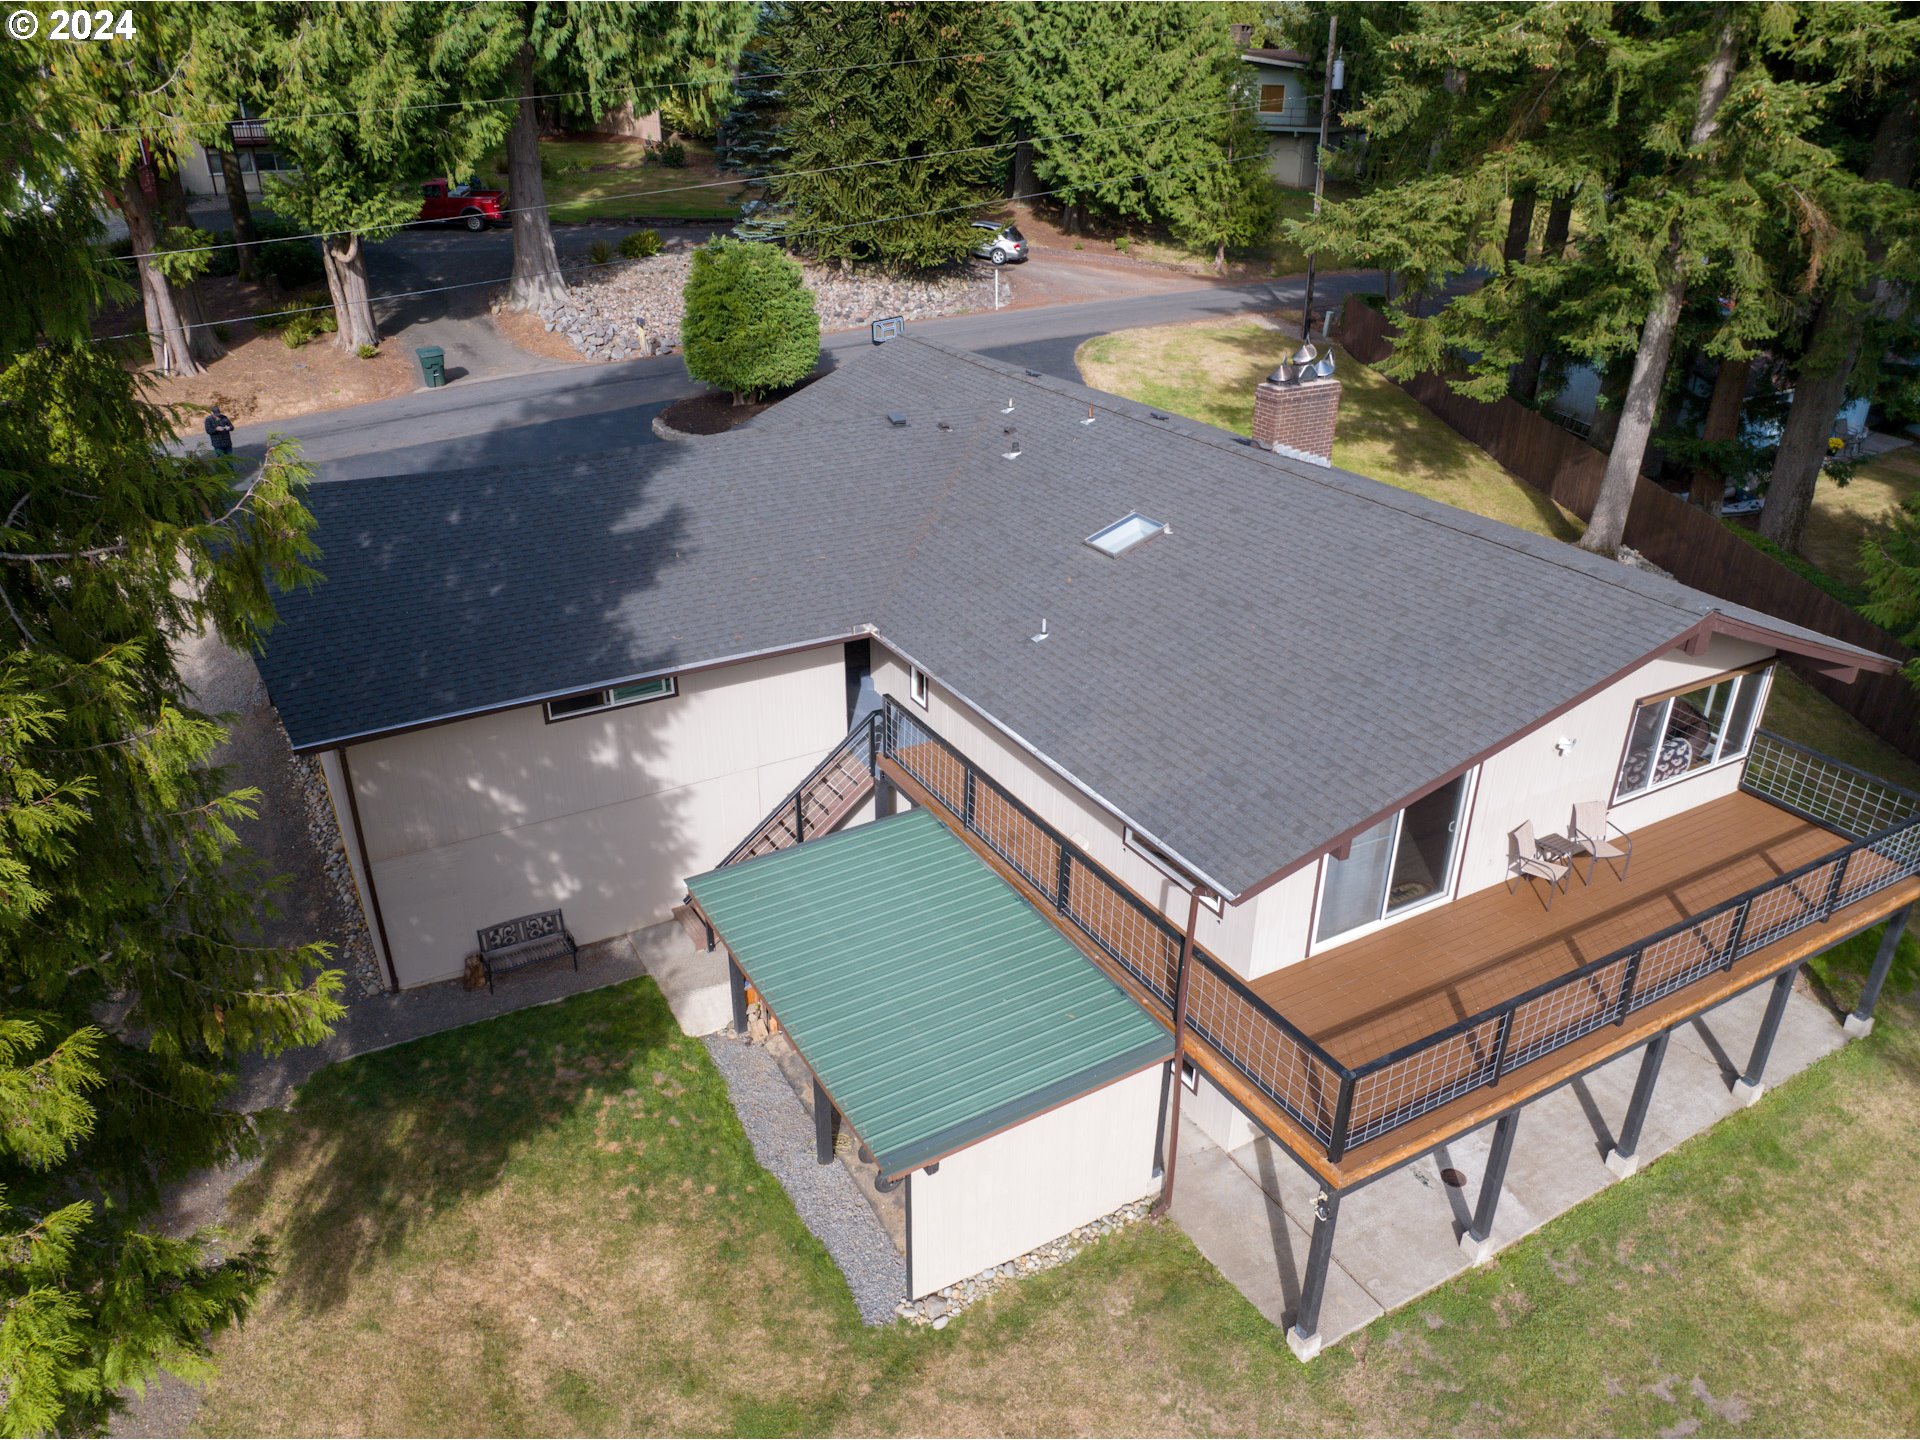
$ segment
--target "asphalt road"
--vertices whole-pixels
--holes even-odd
[[[493,380],[473,379],[370,404],[242,428],[235,432],[236,448],[244,455],[260,455],[271,433],[293,436],[321,481],[539,461],[654,441],[650,422],[671,401],[701,392],[677,355],[599,366],[563,366]],[[1078,381],[1072,355],[1083,340],[1112,330],[1265,311],[1301,303],[1302,281],[1288,280],[1235,286],[1205,286],[1120,299],[990,312],[915,323],[911,332],[1050,374]],[[1335,303],[1348,292],[1377,284],[1377,276],[1324,276],[1316,284],[1316,302]],[[871,344],[865,331],[825,336],[823,364],[832,366],[836,355]],[[458,234],[450,239],[486,241],[493,237]]]

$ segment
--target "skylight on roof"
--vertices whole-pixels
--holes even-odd
[[[1117,556],[1150,538],[1166,531],[1168,527],[1165,523],[1153,520],[1137,512],[1133,513],[1087,537],[1086,543],[1111,556]]]

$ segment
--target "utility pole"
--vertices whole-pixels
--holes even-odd
[[[1315,159],[1315,177],[1312,214],[1317,218],[1320,210],[1324,183],[1324,152],[1329,143],[1330,113],[1336,63],[1337,15],[1330,14],[1327,46],[1325,51],[1322,105],[1319,138]],[[1303,306],[1302,342],[1310,339],[1316,255],[1310,252],[1308,258]]]

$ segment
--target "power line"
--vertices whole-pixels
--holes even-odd
[[[977,209],[979,201],[958,205],[892,215],[847,224],[786,232],[782,239],[817,236],[911,219],[924,218]],[[513,276],[509,276],[368,296],[369,304],[511,283]],[[185,330],[317,312],[336,308],[330,303],[196,322],[179,327]],[[1100,177],[1086,184],[1093,185],[1140,179],[1187,170],[1209,169],[1236,162],[1239,157],[1229,156],[1214,160],[1166,167],[1125,175]],[[533,272],[528,278],[602,268],[589,261],[570,265],[561,265]],[[154,332],[144,330],[94,338],[93,343],[105,343],[126,339],[149,339]],[[1047,191],[1032,192],[1028,198],[1038,198],[1085,186],[1063,186]]]
[[[553,92],[529,96],[514,95],[475,100],[466,99],[405,105],[360,107],[355,109],[280,117],[283,121],[303,123],[326,119],[353,118],[361,115],[455,109],[498,104],[517,104],[523,99],[538,101],[590,97],[593,91],[581,90],[569,92]],[[929,64],[956,59],[985,59],[1013,53],[1014,47],[995,51],[968,51],[915,59],[762,72],[747,77],[755,80]],[[731,74],[714,80],[664,82],[649,86],[635,87],[629,94],[639,95],[733,84],[739,76]],[[152,127],[142,125],[100,126],[52,132],[69,136],[142,132]],[[272,125],[275,117],[240,117]],[[165,119],[177,122],[182,117],[166,114]]]
[[[811,177],[880,166],[891,166],[1008,148],[1024,143],[1041,143],[1143,129],[1176,121],[1259,111],[1258,103],[1191,112],[1176,116],[1157,115],[1147,120],[1043,136],[1024,137],[920,155],[854,162],[811,170],[787,172],[789,178]],[[124,258],[134,260],[219,251],[254,245],[321,239],[334,232],[311,232],[248,242],[232,241],[130,254]],[[717,180],[593,198],[595,203],[646,198],[754,183],[749,180]],[[536,205],[503,207],[498,212],[501,216],[550,210],[564,201]],[[413,220],[398,227],[404,229],[445,224],[444,220]]]

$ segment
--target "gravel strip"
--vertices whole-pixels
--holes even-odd
[[[819,1165],[815,1158],[812,1122],[777,1064],[766,1050],[726,1036],[708,1037],[704,1042],[728,1085],[732,1101],[760,1162],[782,1183],[807,1227],[824,1245],[847,1280],[864,1323],[875,1325],[891,1322],[905,1294],[905,1264],[842,1164]]]

